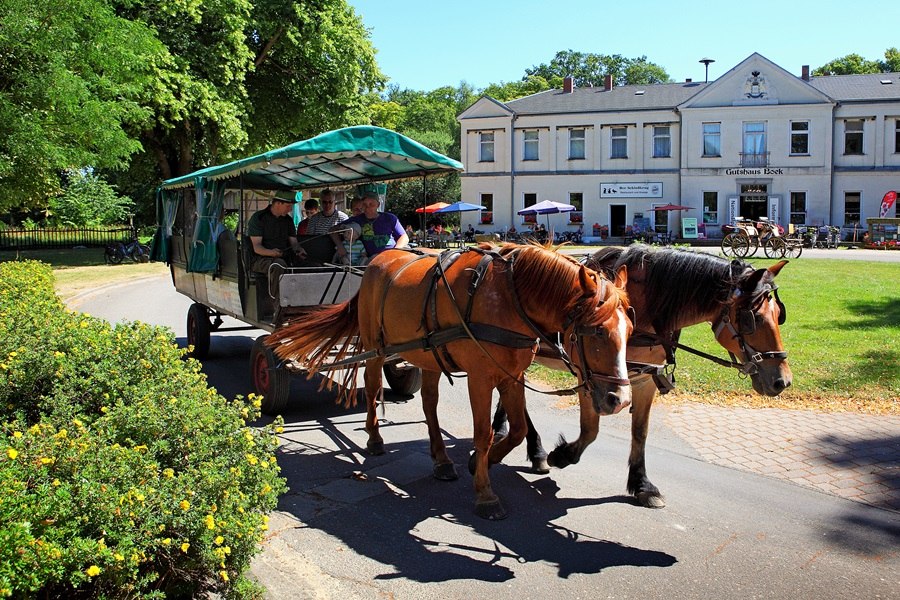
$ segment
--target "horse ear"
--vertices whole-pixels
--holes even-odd
[[[616,271],[614,284],[621,289],[625,289],[627,285],[628,279],[628,275],[627,266],[621,265]]]
[[[755,297],[757,288],[763,280],[764,276],[768,275],[769,273],[767,269],[756,269],[741,283],[741,289],[742,293],[747,294],[751,297]]]
[[[780,271],[789,261],[785,260],[782,260],[777,263],[769,267],[767,270],[771,273],[772,277],[775,277]]]
[[[585,293],[592,294],[596,293],[598,282],[597,280],[598,276],[594,272],[582,267],[579,271],[579,278],[580,286]]]

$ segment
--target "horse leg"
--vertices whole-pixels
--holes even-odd
[[[649,415],[657,389],[652,379],[648,377],[643,381],[632,384],[632,441],[628,464],[629,470],[627,485],[627,491],[635,497],[640,505],[650,508],[661,508],[665,506],[665,501],[658,488],[647,479],[645,459],[645,446],[649,428]]]
[[[548,455],[548,465],[559,468],[563,468],[571,464],[577,464],[585,449],[596,439],[599,429],[599,414],[594,408],[590,392],[579,391],[580,415],[580,434],[578,439],[570,443],[561,435],[556,448]]]
[[[492,491],[488,472],[489,462],[489,452],[491,448],[493,433],[491,427],[491,419],[492,385],[489,381],[473,376],[470,372],[468,380],[468,388],[473,419],[473,431],[474,453],[470,462],[470,467],[473,472],[473,480],[476,496],[475,512],[480,517],[491,520],[499,520],[506,517],[507,513],[500,500]]]
[[[433,460],[433,477],[439,480],[450,481],[458,479],[458,475],[454,464],[447,454],[437,415],[437,408],[439,396],[439,390],[440,372],[424,370],[422,376],[422,386],[421,391],[424,413],[430,441],[430,453]]]
[[[547,451],[543,448],[540,436],[531,419],[526,406],[525,413],[527,428],[526,440],[527,456],[532,463],[532,471],[539,474],[544,474],[549,473],[549,466],[547,462]],[[499,402],[493,418],[492,427],[494,431],[494,439],[495,443],[500,440],[508,434],[507,417],[502,402]]]
[[[385,453],[383,440],[380,434],[378,421],[376,413],[377,405],[383,392],[382,381],[382,371],[383,359],[375,358],[366,362],[364,374],[364,379],[367,413],[365,423],[365,430],[369,435],[366,446],[368,451],[373,455],[381,455]]]

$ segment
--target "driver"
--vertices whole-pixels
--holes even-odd
[[[306,253],[298,243],[292,213],[293,205],[297,202],[293,192],[278,192],[268,207],[258,211],[251,216],[247,225],[247,233],[252,244],[254,255],[250,267],[253,272],[267,274],[272,264],[278,264],[283,267],[303,265],[306,261]]]

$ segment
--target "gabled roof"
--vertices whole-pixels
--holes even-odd
[[[570,94],[558,89],[545,91],[515,100],[508,101],[504,105],[521,115],[556,114],[671,109],[685,101],[709,84],[694,82],[640,85],[627,85],[605,90],[599,87],[575,88]]]
[[[900,101],[900,73],[878,73],[874,74],[821,76],[811,78],[810,85],[834,99],[841,102],[886,100],[893,101]],[[881,81],[890,81],[891,83],[885,84]]]

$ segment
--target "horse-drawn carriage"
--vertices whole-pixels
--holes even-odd
[[[462,170],[461,164],[395,132],[376,127],[360,126],[333,131],[271,151],[164,181],[157,193],[157,227],[151,258],[169,263],[175,289],[194,301],[187,314],[187,336],[193,357],[202,359],[208,354],[212,332],[258,329],[271,332],[277,323],[307,307],[334,304],[351,298],[359,288],[363,268],[333,264],[334,248],[330,236],[302,236],[299,241],[308,254],[326,266],[309,268],[290,268],[266,275],[254,273],[249,265],[254,253],[246,231],[248,219],[256,211],[265,207],[277,191],[293,193],[326,188],[345,190],[402,179],[444,175]],[[251,353],[251,375],[255,390],[263,396],[263,413],[276,413],[288,403],[291,371],[265,344],[266,334],[256,340]],[[398,393],[415,393],[421,385],[421,371],[393,357],[384,366],[387,383]],[[226,326],[226,315],[244,323],[239,326]]]
[[[799,258],[802,252],[802,243],[795,238],[782,236],[779,226],[764,217],[757,221],[737,216],[735,226],[726,226],[726,233],[721,243],[722,252],[727,256],[738,258],[745,258],[754,256],[758,249],[762,247],[766,256],[770,258]]]

